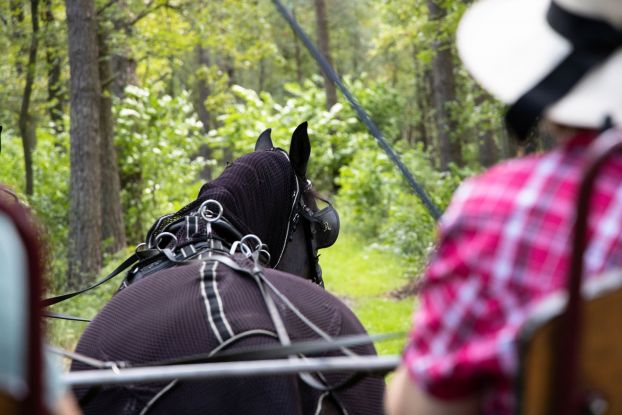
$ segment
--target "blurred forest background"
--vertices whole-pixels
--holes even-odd
[[[251,151],[259,132],[271,127],[276,145],[287,148],[293,128],[307,120],[312,143],[311,176],[317,190],[335,200],[347,232],[375,247],[396,253],[416,276],[434,239],[436,223],[336,89],[323,78],[321,71],[269,0],[7,0],[0,3],[0,122],[3,126],[0,159],[0,180],[26,199],[44,223],[53,291],[81,287],[93,280],[112,254],[141,242],[154,218],[178,209],[195,198],[201,184],[219,174],[229,160]],[[436,204],[444,209],[455,187],[466,177],[517,152],[500,123],[502,106],[484,93],[467,75],[456,56],[453,40],[457,22],[468,2],[453,0],[287,0],[283,1],[327,57]]]

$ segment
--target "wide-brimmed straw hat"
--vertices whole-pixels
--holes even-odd
[[[568,126],[599,129],[604,125],[607,119],[616,126],[622,125],[622,0],[501,0],[481,0],[473,5],[464,15],[457,32],[458,49],[465,66],[482,86],[502,101],[511,105],[506,117],[509,129],[520,137],[526,137],[541,116]]]

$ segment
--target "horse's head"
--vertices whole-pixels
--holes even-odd
[[[146,246],[152,248],[166,245],[172,249],[186,245],[204,237],[206,224],[197,223],[202,204],[215,199],[222,207],[222,222],[216,232],[222,241],[231,244],[241,235],[254,234],[266,245],[269,256],[268,266],[308,278],[321,285],[322,281],[317,251],[335,243],[339,230],[339,217],[330,203],[323,209],[318,209],[317,200],[322,200],[313,189],[306,175],[311,149],[306,122],[297,127],[292,136],[289,153],[273,146],[269,129],[261,134],[256,144],[255,151],[239,158],[230,164],[219,177],[203,185],[197,199],[175,213],[159,218],[148,233]],[[162,235],[168,235],[166,239],[160,240]]]
[[[307,131],[307,122],[297,126],[292,136],[289,153],[274,147],[269,130],[264,131],[259,137],[256,144],[255,151],[279,151],[288,157],[296,182],[296,189],[288,221],[286,233],[286,242],[279,257],[274,264],[275,268],[309,279],[323,286],[321,267],[318,261],[318,250],[330,246],[336,241],[339,231],[339,217],[335,209],[315,192],[310,181],[306,176],[311,150],[310,142]],[[319,210],[317,200],[324,202],[327,206]]]

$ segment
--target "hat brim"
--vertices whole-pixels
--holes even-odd
[[[513,103],[542,79],[571,51],[570,43],[554,31],[546,21],[546,14],[551,0],[481,0],[465,12],[457,31],[457,45],[460,56],[466,68],[482,86],[502,101],[509,104]],[[587,74],[566,96],[545,111],[545,116],[553,121],[572,126],[591,128],[601,128],[606,117],[611,116],[615,125],[622,125],[622,50],[619,50],[607,61]]]

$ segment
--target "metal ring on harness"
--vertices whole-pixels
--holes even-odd
[[[201,204],[198,211],[202,218],[209,222],[215,222],[221,218],[224,210],[222,205],[217,201],[213,199],[208,199]],[[208,208],[209,204],[215,205],[217,208],[217,212],[213,211]]]
[[[177,247],[178,241],[177,237],[173,234],[169,232],[162,232],[156,236],[155,241],[156,248],[161,252],[164,252],[165,247],[160,247],[160,240],[165,236],[171,237],[174,243],[173,250]]]
[[[254,261],[256,259],[264,263],[270,263],[270,254],[266,248],[266,246],[259,237],[253,234],[248,234],[243,237],[239,242],[242,253],[248,258],[253,257]],[[246,242],[253,239],[256,243],[254,247]]]
[[[259,237],[253,234],[246,234],[240,241],[240,242],[242,246],[246,246],[250,251],[252,253],[256,252],[261,250],[262,246],[264,245]],[[256,245],[254,247],[246,242],[250,240],[252,240],[256,241]]]
[[[206,236],[208,240],[212,238],[212,223],[216,222],[222,218],[223,210],[223,206],[217,201],[213,199],[208,199],[201,204],[199,208],[198,212],[203,219],[207,222],[206,229]],[[215,205],[217,209],[217,212],[211,211],[208,207],[209,204]]]
[[[253,252],[252,251],[248,246],[242,243],[239,243],[238,246],[240,250],[245,257],[249,258],[251,257]]]

